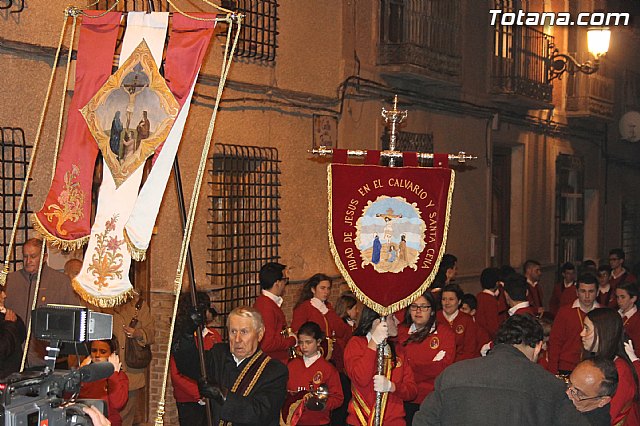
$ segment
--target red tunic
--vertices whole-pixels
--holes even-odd
[[[109,378],[91,382],[82,383],[79,398],[90,399],[99,399],[107,401],[108,409],[108,418],[113,426],[118,426],[122,425],[122,420],[119,412],[124,408],[128,400],[129,385],[129,381],[125,372],[121,370],[113,373]]]
[[[442,311],[437,311],[437,321],[443,324],[449,324],[451,328],[456,334],[456,362],[461,360],[474,358],[480,355],[478,350],[477,333],[477,327],[471,316],[463,312],[459,311],[457,316],[451,323],[447,321]]]
[[[638,416],[637,406],[634,400],[637,390],[637,386],[635,382],[631,368],[622,358],[617,357],[614,361],[619,377],[618,386],[615,393],[612,398],[610,404],[611,425],[615,425],[622,424],[621,421],[626,418],[624,422],[624,426],[638,426],[640,423]],[[638,361],[634,365],[635,369],[638,370]]]
[[[596,297],[596,301],[603,307],[608,307],[616,309],[617,308],[617,304],[615,290],[611,285],[608,292],[598,292]]]
[[[321,357],[308,367],[306,367],[302,358],[291,359],[287,366],[289,371],[289,376],[287,384],[287,391],[294,393],[302,389],[309,390],[310,383],[314,383],[314,388],[323,383],[327,385],[330,394],[325,407],[322,411],[312,411],[307,409],[303,409],[303,413],[297,424],[300,425],[324,425],[330,423],[330,411],[341,406],[344,398],[341,385],[339,374],[335,367],[322,357]]]
[[[632,341],[636,354],[640,353],[640,314],[637,310],[630,318],[623,318],[623,322],[625,331]]]
[[[485,330],[489,335],[491,339],[495,339],[495,336],[499,327],[499,302],[496,297],[484,292],[481,292],[476,295],[477,301],[477,308],[475,317],[477,325]]]
[[[291,327],[296,334],[302,324],[308,321],[312,321],[319,325],[327,337],[335,339],[331,358],[337,367],[342,371],[344,349],[343,342],[347,342],[351,335],[352,331],[350,326],[343,321],[337,314],[329,302],[327,304],[328,312],[324,315],[313,306],[310,300],[307,300],[294,309]]]
[[[358,393],[374,415],[376,393],[373,387],[373,377],[376,373],[376,351],[371,349],[367,345],[367,338],[362,336],[353,336],[345,349],[345,369],[352,382],[353,397],[349,404],[347,423],[351,425],[360,425],[361,423],[356,414],[354,404],[355,394]],[[386,406],[382,420],[382,424],[386,426],[406,426],[403,401],[410,401],[416,398],[417,387],[411,367],[406,363],[406,359],[401,345],[396,345],[396,363],[391,373],[391,380],[396,387],[395,391],[388,394]]]
[[[289,348],[295,346],[297,340],[292,336],[284,336],[280,333],[287,327],[286,316],[280,307],[271,299],[264,295],[260,295],[254,303],[254,307],[262,316],[265,328],[264,336],[260,346],[264,353],[286,365],[289,358]]]
[[[577,294],[575,284],[571,287],[565,288],[563,280],[560,282],[555,284],[549,304],[551,314],[555,316],[559,312],[560,307],[572,304],[577,298]]]
[[[514,315],[530,315],[534,317],[537,317],[538,312],[537,311],[533,306],[529,306],[527,307],[522,307],[516,310],[513,314]]]
[[[610,276],[609,283],[615,295],[615,290],[621,283],[626,282],[636,282],[636,277],[632,274],[625,270],[625,272],[616,278],[614,278],[612,274],[612,276]]]
[[[536,312],[536,315],[539,307],[543,307],[543,292],[541,284],[539,283],[535,286],[531,285],[531,283],[527,282],[528,289],[528,293],[527,297],[530,304]]]
[[[200,398],[197,381],[179,373],[173,355],[170,358],[170,367],[171,381],[173,388],[174,397],[177,402],[197,402]],[[216,329],[207,329],[210,331],[203,337],[204,349],[205,351],[211,349],[214,344],[222,342],[222,338]]]
[[[426,396],[433,391],[435,379],[443,370],[454,362],[456,350],[455,339],[455,335],[449,327],[445,324],[438,324],[435,332],[426,337],[424,341],[420,342],[413,342],[403,345],[406,358],[413,372],[418,391],[416,398],[409,402],[421,404]],[[409,337],[409,326],[401,325],[398,330],[398,340],[399,344],[403,344]],[[433,361],[434,357],[441,351],[445,351],[445,355],[440,361]]]
[[[560,308],[555,318],[551,331],[548,344],[549,360],[549,371],[554,374],[558,374],[558,370],[565,370],[572,371],[580,360],[583,348],[580,334],[583,328],[584,319],[586,315],[579,307],[565,306]]]

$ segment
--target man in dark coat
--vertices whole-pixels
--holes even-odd
[[[260,313],[251,307],[238,307],[231,312],[228,318],[229,343],[219,343],[205,353],[205,359],[208,382],[202,381],[193,333],[194,328],[177,324],[179,332],[172,348],[178,370],[183,374],[199,381],[199,389],[202,396],[210,399],[214,425],[231,423],[235,426],[247,425],[274,426],[279,425],[279,415],[280,409],[285,400],[288,371],[284,365],[264,354],[259,348],[259,344],[264,335],[264,326]]]
[[[434,425],[462,425],[466,424],[483,425],[589,425],[588,421],[576,409],[567,396],[565,383],[539,366],[535,362],[542,346],[543,334],[542,327],[534,317],[527,315],[514,315],[505,321],[497,333],[496,344],[488,356],[459,362],[449,367],[436,379],[434,391],[425,399],[414,418],[413,426]]]

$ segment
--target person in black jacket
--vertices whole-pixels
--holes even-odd
[[[259,344],[264,335],[264,325],[260,313],[253,308],[242,306],[234,309],[229,315],[227,323],[230,343],[218,343],[204,355],[208,381],[202,381],[193,333],[196,327],[194,323],[189,321],[176,325],[177,331],[172,350],[178,370],[183,374],[199,381],[200,396],[211,399],[212,417],[215,425],[232,423],[236,426],[248,425],[275,426],[279,424],[280,409],[285,400],[288,369],[280,362],[272,359],[259,349]]]
[[[538,321],[532,316],[514,315],[505,321],[497,333],[496,344],[488,356],[455,363],[449,367],[436,379],[434,391],[425,399],[414,418],[413,426],[434,425],[462,425],[466,424],[483,425],[589,425],[589,421],[579,413],[567,396],[565,383],[539,366],[535,362],[542,346],[543,330]]]
[[[5,287],[0,285],[0,378],[3,378],[10,374],[20,370],[22,354],[22,345],[26,338],[26,328],[22,319],[12,310],[7,308],[4,303],[6,296]]]

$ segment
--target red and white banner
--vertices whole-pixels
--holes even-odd
[[[435,277],[440,260],[445,251],[454,181],[454,172],[447,168],[405,167],[395,168],[371,165],[331,164],[328,168],[329,214],[329,243],[337,266],[345,279],[358,298],[381,315],[388,315],[407,306],[427,289]]]

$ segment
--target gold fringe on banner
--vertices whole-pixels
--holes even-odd
[[[124,241],[125,240],[127,248],[133,259],[137,261],[144,261],[146,258],[146,249],[138,249],[130,239],[127,232],[125,227],[123,230]]]
[[[107,297],[103,296],[99,297],[89,294],[80,284],[76,279],[72,279],[72,286],[73,288],[83,300],[93,305],[104,308],[111,308],[122,304],[134,297],[140,294],[132,287],[128,290],[120,295]]]
[[[62,250],[71,251],[81,248],[89,242],[90,235],[85,236],[74,240],[64,240],[57,237],[50,233],[41,223],[38,218],[36,214],[31,214],[30,217],[34,230],[37,232],[47,241],[53,246],[58,248]]]
[[[387,316],[410,305],[413,301],[422,295],[429,287],[435,278],[442,258],[446,250],[446,245],[449,227],[450,213],[453,192],[455,181],[455,172],[451,170],[451,178],[447,198],[447,203],[444,228],[441,246],[433,269],[427,278],[418,289],[403,299],[388,306],[384,306],[376,302],[363,293],[350,276],[342,261],[336,248],[333,237],[332,196],[331,198],[332,184],[331,163],[327,168],[328,190],[327,188],[328,202],[328,233],[330,249],[337,267],[350,288],[357,298],[364,304],[382,316]]]

